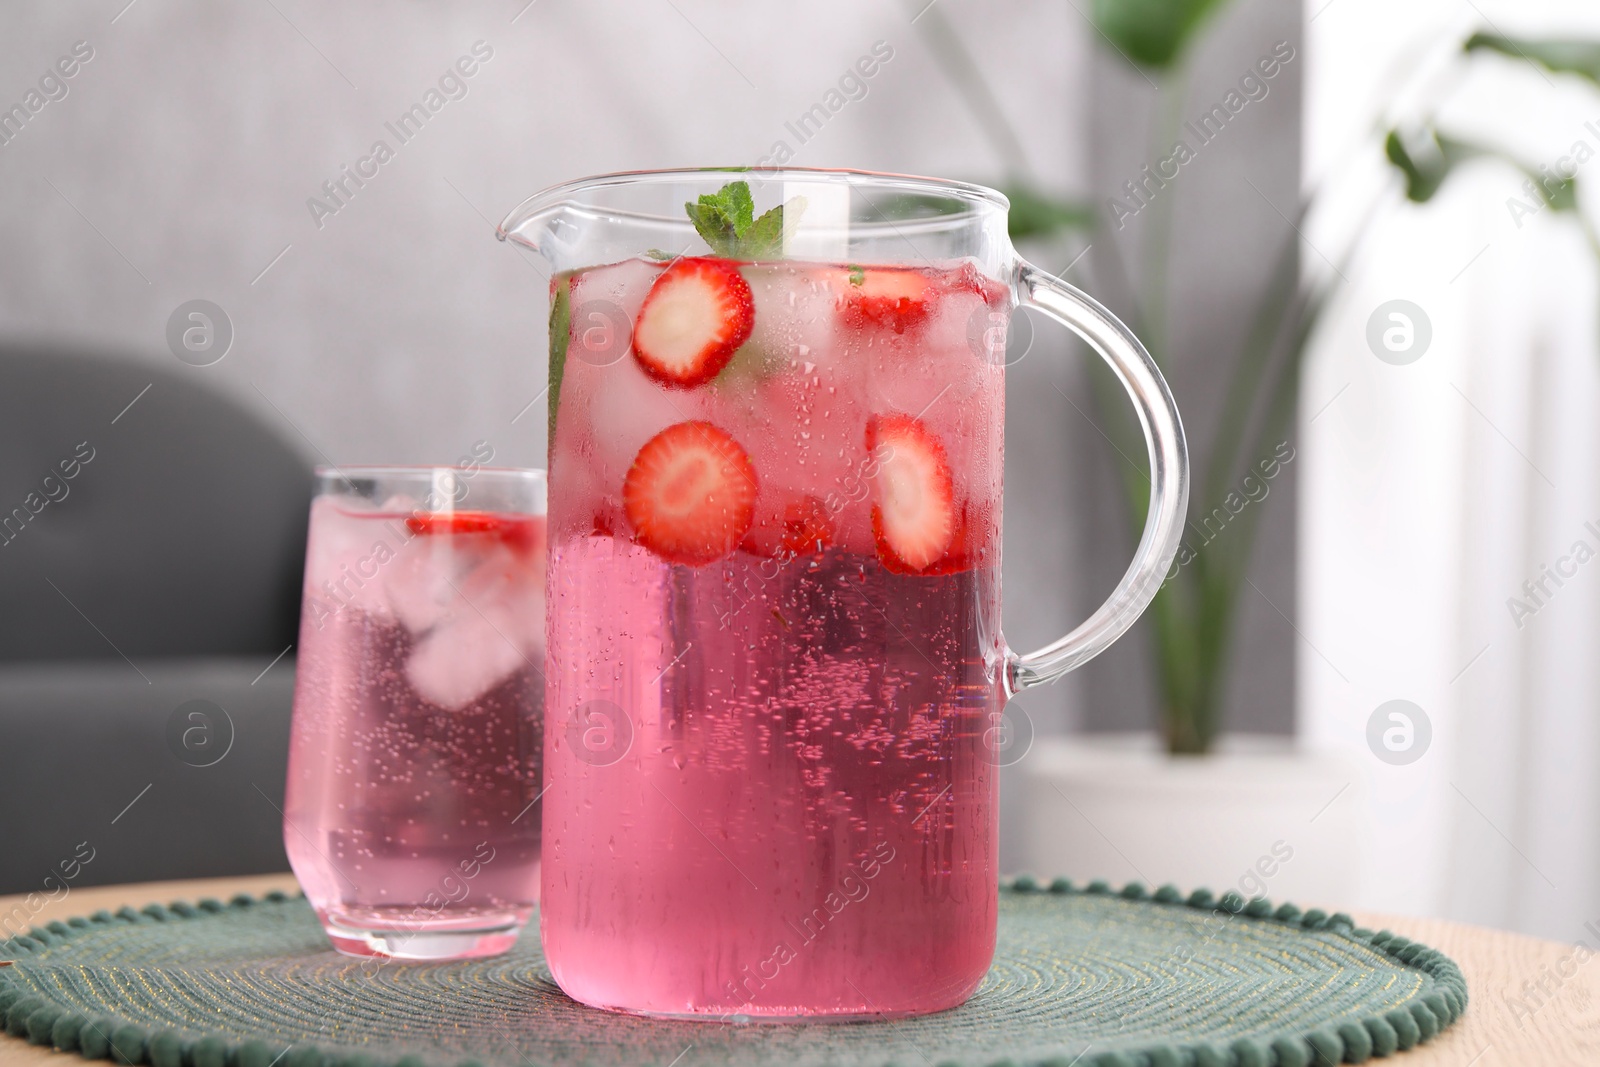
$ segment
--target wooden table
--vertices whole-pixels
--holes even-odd
[[[1465,1016],[1441,1037],[1390,1061],[1397,1067],[1564,1067],[1570,1065],[1600,1066],[1600,955],[1580,962],[1572,946],[1443,921],[1357,914],[1358,921],[1373,928],[1386,928],[1444,951],[1463,968],[1472,1000]],[[224,899],[238,892],[258,894],[274,889],[298,891],[293,876],[288,874],[77,889],[34,915],[35,924],[123,906],[213,897]],[[64,1067],[85,1062],[77,1056],[29,1046],[21,1040],[0,1036],[0,1067]],[[0,898],[0,915],[10,912],[22,897]],[[1544,992],[1529,996],[1523,984],[1544,981]]]

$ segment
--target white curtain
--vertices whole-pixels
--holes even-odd
[[[1572,216],[1515,210],[1507,201],[1529,199],[1514,168],[1485,162],[1465,169],[1426,207],[1396,204],[1371,229],[1311,353],[1302,395],[1305,478],[1301,516],[1300,729],[1308,746],[1347,753],[1359,771],[1346,801],[1364,808],[1367,840],[1360,907],[1432,914],[1572,941],[1600,914],[1600,386],[1600,271]],[[1529,164],[1554,167],[1583,141],[1596,158],[1576,165],[1578,187],[1600,185],[1600,91],[1517,60],[1485,57],[1459,82],[1445,74],[1467,32],[1480,27],[1515,35],[1600,37],[1600,11],[1577,2],[1394,5],[1376,0],[1310,0],[1308,18],[1306,183],[1338,190],[1307,230],[1306,269],[1325,270],[1357,219],[1363,196],[1391,177],[1370,147],[1372,128],[1422,114],[1431,98],[1445,100],[1442,125],[1455,133],[1510,146]],[[1399,298],[1419,306],[1431,324],[1432,342],[1417,361],[1398,366],[1378,359],[1367,342],[1368,322],[1380,305]],[[1368,746],[1368,721],[1380,704],[1400,698],[1421,708],[1432,730],[1428,750],[1412,764],[1385,763]]]

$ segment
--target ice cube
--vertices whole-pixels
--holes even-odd
[[[526,667],[542,668],[544,610],[543,583],[537,562],[519,556],[501,543],[476,555],[477,564],[454,583],[446,609],[416,644],[406,669],[412,685],[425,699],[456,711],[482,696],[516,670]]]
[[[551,451],[550,463],[552,491],[549,498],[549,536],[559,544],[573,537],[587,536],[598,530],[620,531],[626,528],[621,503],[621,483],[603,486],[591,465],[592,447],[587,440],[581,443],[558,437]]]
[[[849,520],[864,496],[865,434],[865,410],[851,395],[784,376],[762,384],[753,392],[752,405],[757,412],[741,439],[749,449],[759,482],[755,526],[765,530],[781,530],[791,512],[803,514],[821,511],[822,525],[840,532],[855,528]]]
[[[836,276],[843,277],[838,268],[804,264],[785,263],[748,266],[741,271],[751,288],[755,319],[748,345],[760,352],[768,369],[799,369],[809,365],[808,374],[815,374],[819,367],[830,370],[836,353]]]
[[[487,616],[512,642],[520,651],[532,658],[534,651],[544,648],[544,578],[542,557],[523,556],[502,545],[485,554],[481,563],[460,585],[462,595],[468,603],[461,610],[476,610]]]
[[[466,549],[467,536],[443,536],[413,535],[383,568],[383,581],[390,610],[413,635],[429,631],[452,610],[458,594],[452,584],[465,570],[460,557]]]
[[[608,440],[615,430],[613,418],[627,419],[628,411],[602,405],[596,410],[594,401],[604,393],[616,390],[636,399],[646,382],[631,349],[632,329],[640,307],[663,264],[638,259],[582,271],[573,277],[569,300],[571,327],[562,379],[552,385],[558,389],[555,444],[587,453],[594,440]]]
[[[448,710],[459,710],[478,699],[527,662],[522,652],[483,615],[470,609],[455,613],[431,629],[417,642],[406,665],[407,677],[413,687],[423,698]]]
[[[632,322],[651,286],[664,267],[664,263],[640,259],[630,259],[617,263],[588,269],[574,276],[569,296],[574,330],[581,330],[594,326],[610,325],[588,317],[587,311],[606,312],[605,304],[613,304]]]
[[[382,513],[355,511],[334,497],[324,497],[312,502],[305,573],[304,594],[308,601],[315,600],[327,611],[363,610],[382,614],[388,609],[379,578],[384,557],[392,550],[393,534],[385,527]]]
[[[620,495],[626,474],[641,447],[654,435],[676,423],[702,417],[701,405],[690,390],[672,390],[648,378],[631,355],[606,367],[569,363],[562,387],[562,411],[557,420],[567,418],[567,405],[577,405],[590,432],[589,465],[604,493]]]
[[[396,493],[389,496],[377,510],[385,514],[408,515],[421,506],[419,502],[408,494]]]

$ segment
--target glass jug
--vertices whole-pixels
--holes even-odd
[[[996,725],[1008,697],[1080,666],[1125,632],[1155,594],[1174,555],[1187,502],[1187,456],[1179,417],[1164,381],[1138,340],[1097,302],[1018,258],[1007,236],[1007,199],[990,189],[942,180],[848,171],[707,169],[606,175],[561,185],[525,201],[500,225],[499,234],[535,250],[551,265],[549,524],[542,939],[553,977],[572,998],[595,1007],[679,1018],[898,1017],[948,1009],[971,996],[991,963],[998,917]],[[1148,439],[1152,496],[1136,557],[1108,601],[1072,633],[1035,653],[1014,654],[1001,639],[999,590],[1006,322],[1019,303],[1061,321],[1095,348],[1125,384]]]

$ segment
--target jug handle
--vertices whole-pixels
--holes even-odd
[[[1055,642],[1028,654],[1007,653],[1007,695],[1059,678],[1105,650],[1132,625],[1158,593],[1177,551],[1187,512],[1189,485],[1188,455],[1181,420],[1170,391],[1155,362],[1134,334],[1100,304],[1073,286],[1019,259],[1014,280],[1022,307],[1035,308],[1069,328],[1091,346],[1108,363],[1131,397],[1147,442],[1150,467],[1150,499],[1142,535],[1131,564],[1108,599],[1086,621]]]

